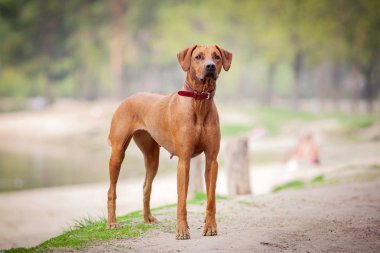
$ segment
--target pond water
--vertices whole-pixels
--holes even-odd
[[[109,148],[104,150],[81,150],[71,147],[58,147],[50,148],[46,146],[44,147],[38,147],[28,150],[23,150],[22,152],[0,148],[0,191],[9,191],[36,188],[89,183],[108,181],[108,161],[110,152]],[[145,172],[142,153],[136,152],[129,152],[127,150],[125,159],[120,174],[120,179],[144,176]],[[160,171],[175,170],[176,161],[169,161],[163,153],[164,158],[160,162]]]

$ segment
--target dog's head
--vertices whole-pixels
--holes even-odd
[[[189,73],[192,79],[199,82],[203,82],[207,79],[216,80],[220,74],[222,66],[225,71],[228,71],[230,67],[232,59],[232,53],[231,53],[216,45],[212,46],[201,46],[195,45],[191,47],[184,50],[177,54],[178,60],[181,66],[184,71]]]

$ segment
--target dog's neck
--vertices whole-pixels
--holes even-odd
[[[203,92],[211,92],[215,90],[216,86],[216,80],[212,78],[206,77],[206,78],[202,80],[196,79],[191,78],[190,75],[187,75],[186,79],[186,83],[191,89],[200,93]]]
[[[208,77],[202,80],[195,80],[190,77],[191,76],[187,74],[185,84],[189,86],[192,90],[199,92],[211,92],[215,91],[216,87],[216,80],[209,78]],[[209,99],[205,99],[199,100],[193,99],[193,106],[192,106],[196,117],[195,118],[196,122],[203,122],[206,117],[212,106],[213,100],[213,98]]]

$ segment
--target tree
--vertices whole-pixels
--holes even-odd
[[[87,1],[51,1],[47,2],[42,0],[29,1],[18,0],[14,1],[3,1],[0,9],[2,18],[10,28],[4,33],[0,54],[2,57],[4,66],[17,68],[20,75],[24,75],[30,78],[24,86],[38,86],[38,83],[43,83],[43,91],[38,90],[34,93],[43,93],[48,104],[52,103],[54,99],[53,89],[53,85],[63,81],[73,72],[76,67],[75,60],[75,48],[71,47],[72,43],[71,39],[76,30],[75,22],[76,20],[76,10]]]
[[[358,68],[364,77],[364,86],[363,95],[367,102],[367,108],[368,112],[373,112],[373,101],[377,96],[379,89],[380,55],[380,15],[377,13],[380,8],[380,2],[371,0],[355,1],[356,0],[346,1],[331,1],[331,8],[335,11],[335,15],[337,24],[337,31],[347,46],[346,56],[346,60]]]
[[[113,83],[113,97],[119,99],[124,97],[125,93],[124,65],[125,49],[125,33],[126,29],[125,20],[125,16],[128,6],[129,1],[125,0],[108,0],[108,5],[111,13],[110,32],[110,57],[111,71]]]

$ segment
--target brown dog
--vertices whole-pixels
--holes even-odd
[[[165,96],[156,94],[140,93],[130,96],[119,106],[113,116],[109,137],[109,142],[112,147],[112,152],[109,163],[110,183],[108,194],[108,228],[118,228],[115,212],[116,206],[116,186],[125,151],[132,137],[144,155],[146,171],[146,176],[143,189],[144,217],[145,222],[152,223],[158,220],[151,215],[150,208],[150,199],[152,183],[157,171],[159,162],[159,151],[161,146],[173,155],[178,156],[177,185],[178,202],[176,235],[177,239],[190,239],[187,217],[186,203],[189,177],[190,159],[204,152],[206,159],[205,177],[207,194],[207,205],[205,223],[203,235],[212,236],[217,234],[217,227],[215,217],[215,192],[218,169],[217,157],[220,145],[220,133],[218,113],[213,98],[216,87],[216,81],[223,67],[226,72],[230,67],[232,59],[232,54],[217,46],[199,46],[195,45],[180,52],[177,56],[182,69],[187,72],[185,86],[187,90]]]

